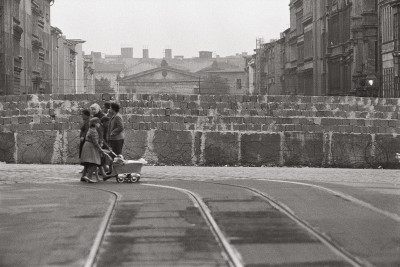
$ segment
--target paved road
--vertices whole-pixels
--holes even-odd
[[[147,166],[143,168],[141,184],[119,184],[112,180],[103,183],[91,184],[80,183],[78,173],[81,167],[72,165],[0,165],[0,266],[230,266],[400,266],[400,176],[397,170],[371,170],[292,168],[196,167],[163,167]],[[211,221],[200,208],[203,202]]]

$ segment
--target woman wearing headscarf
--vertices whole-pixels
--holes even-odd
[[[100,121],[105,115],[101,109],[100,105],[96,103],[95,103],[90,106],[90,110],[93,117],[97,117]]]

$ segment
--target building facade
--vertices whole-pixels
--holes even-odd
[[[50,6],[54,0],[12,0],[14,1],[0,0],[0,95],[19,94],[51,93],[51,37],[50,14]]]
[[[48,94],[53,93],[57,94],[80,93],[94,92],[94,87],[90,81],[93,75],[89,68],[85,73],[85,64],[82,47],[84,41],[67,39],[58,28],[50,26],[50,9],[55,0],[0,0],[0,95],[27,94]]]
[[[326,70],[325,66],[326,40],[326,10],[327,4],[325,0],[292,0],[289,5],[290,9],[290,29],[283,33],[284,42],[284,47],[285,75],[284,79],[286,88],[283,91],[290,94],[309,95],[326,95]]]
[[[282,37],[282,39],[268,43],[263,45],[262,64],[261,87],[262,89],[260,93],[270,95],[277,95],[281,94],[285,91],[284,86],[284,77],[283,79],[284,71],[284,62],[283,58],[284,40]]]
[[[193,73],[174,68],[168,65],[167,61],[163,60],[159,67],[123,77],[118,77],[117,83],[118,93],[122,93],[159,94],[195,94],[200,82],[200,77]]]
[[[281,82],[277,88],[261,91],[262,94],[330,95],[345,95],[378,96],[380,76],[379,64],[378,41],[379,26],[377,1],[373,0],[291,0],[289,5],[290,13],[290,28],[283,32],[279,41],[268,43],[260,50],[257,44],[255,61],[250,63],[255,64],[255,92],[258,92],[257,88],[274,88],[270,85],[276,82],[276,72],[281,68]],[[395,47],[396,39],[395,29],[396,25],[398,1],[382,1],[381,7],[387,11],[381,13],[391,18],[392,24],[385,23],[391,30],[387,30],[387,34],[394,33],[389,37],[391,44],[385,44],[382,54],[383,62],[388,66],[385,71],[387,77],[382,80],[392,81],[391,89],[395,87],[395,74],[396,51]],[[263,60],[258,60],[260,54],[264,54]],[[366,81],[372,81],[369,86]],[[261,75],[257,74],[261,71]]]
[[[384,97],[396,98],[400,97],[400,2],[391,0],[379,0],[378,9],[380,26],[379,30],[380,60],[381,96]]]
[[[369,95],[361,92],[365,89],[366,83],[366,79],[371,76],[378,77],[378,62],[377,53],[378,31],[378,17],[375,0],[329,0],[327,8],[328,32],[327,60],[328,80],[328,95],[343,95],[354,94],[364,96]],[[375,92],[371,95],[377,96],[377,92]]]
[[[50,82],[53,94],[67,94],[90,93],[94,93],[94,86],[90,87],[86,87],[88,83],[86,79],[93,79],[93,73],[85,72],[85,61],[82,48],[83,40],[68,39],[64,36],[62,34],[61,30],[55,27],[52,27],[51,32],[51,57],[52,61],[51,68],[51,80]]]

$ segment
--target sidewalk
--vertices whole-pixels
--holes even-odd
[[[325,168],[298,168],[276,167],[204,167],[182,166],[144,166],[142,170],[142,181],[158,179],[208,180],[221,179],[267,179],[290,180],[308,180],[318,182],[362,183],[372,183],[400,185],[400,170],[368,169],[347,169]],[[44,165],[0,164],[0,184],[27,183],[55,183],[78,182],[82,168],[80,165]]]

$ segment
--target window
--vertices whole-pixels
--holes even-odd
[[[336,13],[331,16],[328,21],[328,36],[329,46],[334,46],[349,41],[350,37],[350,26],[351,22],[350,17],[350,8],[351,7],[347,6],[343,8],[343,9]]]
[[[393,30],[394,26],[392,22],[392,8],[391,6],[387,6],[382,9],[381,14],[382,22],[381,20],[382,29],[381,27],[382,35],[382,41],[384,42],[388,42],[393,40]]]
[[[303,26],[302,22],[303,18],[303,11],[301,10],[300,12],[296,13],[296,23],[297,35],[299,35],[303,34]]]
[[[312,58],[313,56],[313,32],[314,31],[310,30],[306,32],[305,31],[304,38],[304,57],[305,59]]]
[[[340,66],[338,61],[333,61],[328,63],[328,74],[329,90],[329,94],[332,95],[337,95],[341,93],[340,82]]]
[[[237,90],[241,90],[242,88],[242,86],[241,79],[236,79],[236,86]]]
[[[328,25],[328,31],[329,37],[328,35],[329,46],[339,45],[339,33],[340,35],[339,26],[339,17],[337,14],[329,18]]]
[[[300,64],[304,62],[304,43],[302,43],[298,45],[298,64]]]

